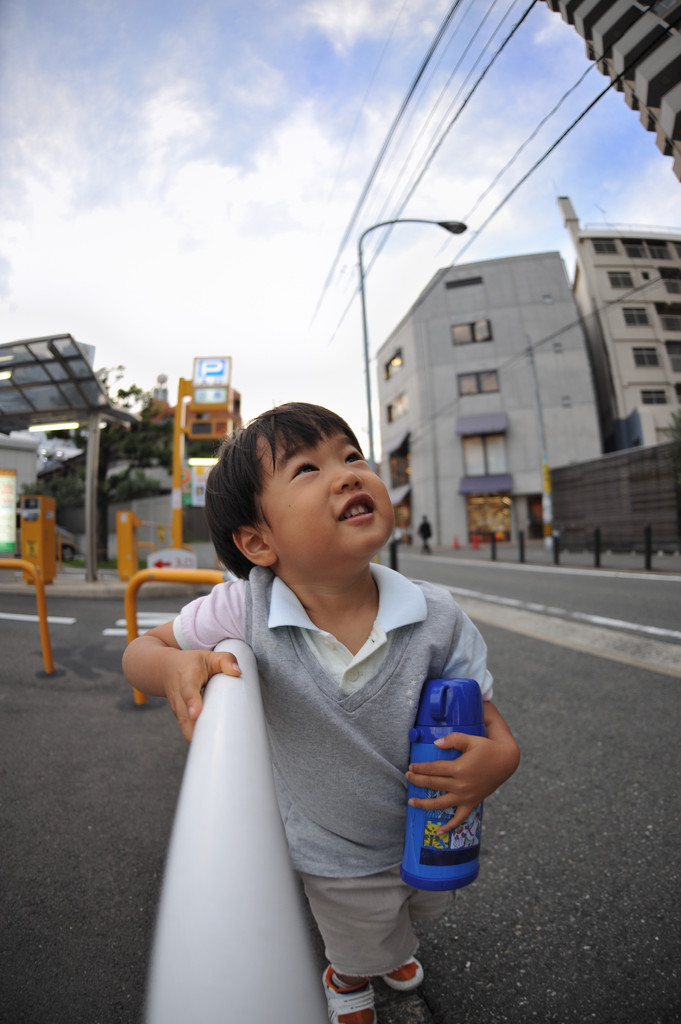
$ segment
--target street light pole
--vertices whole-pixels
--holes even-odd
[[[405,223],[428,224],[438,226],[453,234],[460,234],[467,230],[467,225],[457,221],[440,221],[408,218],[402,219],[398,218],[377,223],[366,229],[360,236],[358,242],[358,259],[360,286],[363,340],[363,350],[366,386],[367,414],[367,419],[369,443],[369,463],[372,469],[376,470],[376,466],[373,431],[372,396],[371,387],[368,332],[367,322],[362,245],[364,238],[370,233],[379,228]]]

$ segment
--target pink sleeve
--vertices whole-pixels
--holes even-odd
[[[245,640],[244,631],[246,580],[237,580],[218,584],[208,595],[196,599],[183,607],[173,624],[175,638],[182,649],[212,649],[223,639],[236,639]]]

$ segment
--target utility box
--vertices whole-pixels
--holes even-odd
[[[50,583],[56,578],[56,502],[54,497],[43,495],[24,495],[21,499],[20,506],[21,528],[21,557],[35,565],[39,570],[43,583]],[[34,579],[24,571],[23,578],[30,584]]]
[[[142,522],[133,511],[117,511],[116,516],[117,556],[117,566],[119,577],[122,581],[127,581],[139,570],[138,536],[137,531]]]

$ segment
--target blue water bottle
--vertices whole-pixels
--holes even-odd
[[[402,879],[413,887],[429,890],[446,890],[460,888],[474,881],[478,873],[483,806],[481,802],[461,826],[440,836],[437,831],[455,815],[455,808],[425,810],[407,805],[407,814],[404,853],[401,868]],[[422,763],[440,760],[453,760],[460,756],[460,751],[440,749],[433,741],[454,732],[485,736],[483,705],[479,684],[473,678],[427,679],[423,687],[415,723],[409,734],[411,743],[410,763]],[[441,795],[441,791],[416,787],[409,783],[408,798],[430,799]]]

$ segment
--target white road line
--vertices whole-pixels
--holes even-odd
[[[12,613],[0,613],[0,619],[13,621],[36,622],[41,621],[38,615]],[[75,617],[65,617],[48,615],[47,620],[48,624],[68,625],[72,625],[77,621]]]
[[[508,602],[494,602],[485,598],[489,595],[473,596],[455,594],[462,608],[473,620],[563,647],[649,671],[658,672],[681,679],[681,650],[678,645],[620,629],[605,628],[581,621],[510,606]]]
[[[164,624],[174,619],[179,612],[151,611],[144,611],[137,614],[138,635],[141,635],[155,626]],[[126,619],[116,619],[114,627],[106,628],[102,630],[102,636],[118,636],[127,637],[127,623]]]
[[[515,599],[473,590],[444,585],[450,592],[457,596],[469,597],[478,600],[513,608],[585,622],[589,624],[634,632],[653,637],[681,641],[681,631],[646,625],[632,622],[579,612],[574,612],[555,606],[549,606],[533,602],[525,602]]]

